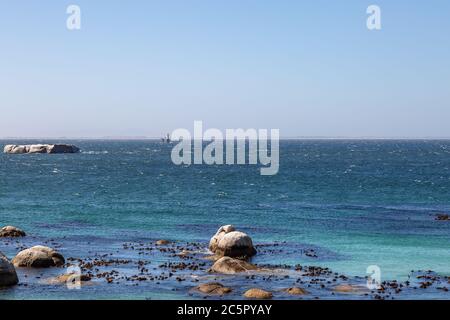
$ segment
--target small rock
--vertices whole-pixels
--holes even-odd
[[[201,292],[206,294],[213,295],[223,295],[231,292],[233,290],[230,288],[224,287],[221,283],[215,282],[209,282],[211,283],[200,284],[196,289]]]
[[[0,238],[3,237],[22,237],[26,236],[25,232],[22,230],[16,227],[12,226],[6,226],[1,229],[0,230]]]
[[[285,290],[288,294],[295,295],[307,295],[309,292],[302,288],[296,287],[292,287]]]
[[[34,247],[24,250],[20,252],[13,258],[12,262],[15,267],[24,267],[43,268],[63,265],[65,261],[63,256],[55,250],[48,247],[42,246],[34,246]]]
[[[74,282],[78,280],[81,282],[86,282],[91,281],[90,277],[86,275],[77,275],[72,273],[70,274],[66,274],[60,275],[56,277],[47,279],[45,282],[48,284],[65,284],[69,282]]]
[[[444,221],[450,221],[450,216],[447,214],[437,214],[435,220]]]
[[[244,294],[244,295],[246,298],[255,299],[270,299],[273,297],[272,293],[261,289],[255,288],[254,288],[247,290]]]
[[[155,242],[157,243],[154,244],[159,245],[166,245],[170,243],[170,241],[162,239]]]
[[[356,286],[348,284],[342,284],[333,288],[333,291],[341,293],[364,293],[368,291],[367,288],[359,286]]]

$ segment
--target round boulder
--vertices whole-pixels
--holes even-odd
[[[252,239],[246,234],[240,231],[236,231],[232,225],[228,225],[220,228],[213,237],[210,242],[209,249],[217,255],[219,256],[240,257],[248,257],[252,256],[256,254],[256,250],[253,245]]]
[[[12,263],[0,252],[0,287],[12,286],[17,284],[18,282],[18,278],[14,267]]]
[[[216,261],[211,268],[210,271],[213,272],[225,274],[233,274],[243,272],[259,270],[256,266],[242,260],[231,258],[225,256]]]
[[[227,225],[220,227],[216,233],[211,239],[209,245],[209,247],[210,251],[215,252],[217,248],[219,242],[223,237],[225,234],[230,232],[235,231],[235,229],[233,225]]]
[[[254,288],[247,290],[244,294],[244,295],[246,298],[255,299],[270,299],[273,297],[272,293],[261,289],[255,288]]]
[[[6,226],[1,229],[0,230],[0,238],[3,237],[22,237],[26,236],[25,232],[22,230],[16,227],[12,226]]]
[[[13,258],[12,262],[15,267],[23,267],[44,268],[58,266],[62,266],[65,262],[64,257],[59,253],[53,249],[43,246],[34,246],[34,247],[24,250],[20,252]]]

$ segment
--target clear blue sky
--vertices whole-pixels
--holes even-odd
[[[157,137],[178,127],[192,128],[194,120],[203,120],[206,127],[229,128],[279,128],[282,136],[360,136],[397,137],[450,136],[450,2],[446,0],[424,1],[399,0],[283,1],[256,0],[104,1],[50,1],[0,0],[0,137],[11,136],[57,137],[146,136]],[[77,3],[82,9],[82,30],[69,32],[66,27],[66,6]],[[366,27],[366,7],[371,4],[380,5],[382,12],[382,31],[369,31]]]

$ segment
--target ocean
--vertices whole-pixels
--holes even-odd
[[[280,140],[280,167],[277,176],[261,176],[258,165],[173,165],[170,155],[173,145],[154,140],[113,141],[108,140],[37,141],[0,140],[0,145],[62,142],[74,144],[83,150],[78,154],[54,154],[0,155],[0,225],[14,225],[26,231],[29,237],[11,240],[0,239],[0,250],[11,259],[21,248],[43,244],[56,248],[67,258],[109,257],[113,259],[146,260],[150,271],[160,275],[161,265],[175,258],[159,250],[136,250],[159,239],[167,239],[178,245],[174,249],[195,244],[206,253],[209,240],[221,225],[232,224],[249,235],[260,249],[251,262],[263,265],[311,265],[325,267],[363,282],[368,267],[374,265],[380,267],[382,280],[406,281],[415,270],[430,270],[442,276],[450,276],[450,221],[436,221],[436,214],[450,214],[450,140]],[[192,289],[197,282],[214,277],[206,272],[190,273],[185,270],[177,271],[186,279],[132,282],[126,278],[138,269],[132,262],[114,266],[121,276],[113,283],[106,283],[101,277],[79,290],[70,290],[64,286],[46,284],[44,279],[64,272],[59,268],[30,270],[18,269],[21,285],[0,290],[0,299],[53,299],[63,298],[86,299],[162,299],[201,298]],[[225,277],[220,280],[236,288],[230,298],[239,298],[243,289],[252,285],[268,286],[266,279],[249,280],[243,277]],[[448,292],[436,290],[405,293],[405,298],[450,298]],[[331,290],[310,286],[314,297],[336,299]],[[279,280],[273,289],[293,284],[291,280]],[[126,243],[136,247],[130,251]],[[279,298],[290,298],[280,293]]]

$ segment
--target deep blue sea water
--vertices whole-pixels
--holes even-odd
[[[232,224],[248,233],[256,244],[280,242],[284,252],[258,255],[253,259],[256,263],[279,264],[311,264],[329,267],[334,271],[353,276],[365,276],[368,265],[379,265],[383,279],[405,280],[412,270],[430,270],[450,276],[450,222],[434,220],[437,213],[450,213],[450,140],[282,140],[280,146],[280,170],[276,176],[260,176],[258,165],[206,165],[176,166],[171,162],[170,153],[173,146],[155,140],[123,141],[80,140],[63,142],[78,145],[83,151],[78,154],[48,155],[0,155],[0,225],[16,225],[32,236],[22,243],[32,245],[37,242],[54,241],[65,256],[88,256],[90,252],[113,251],[128,241],[166,239],[207,243],[220,225]],[[117,286],[109,291],[95,290],[83,296],[72,292],[72,297],[95,298],[111,297],[118,298],[178,297],[177,293],[149,288],[144,291],[123,286]],[[54,288],[45,293],[30,284],[29,292],[24,288],[0,291],[0,295],[7,298],[58,297],[61,289]],[[17,247],[0,242],[0,250],[11,258],[17,253]],[[318,258],[307,257],[297,253],[303,248],[314,248]],[[1,140],[0,145],[34,143],[39,141]]]

